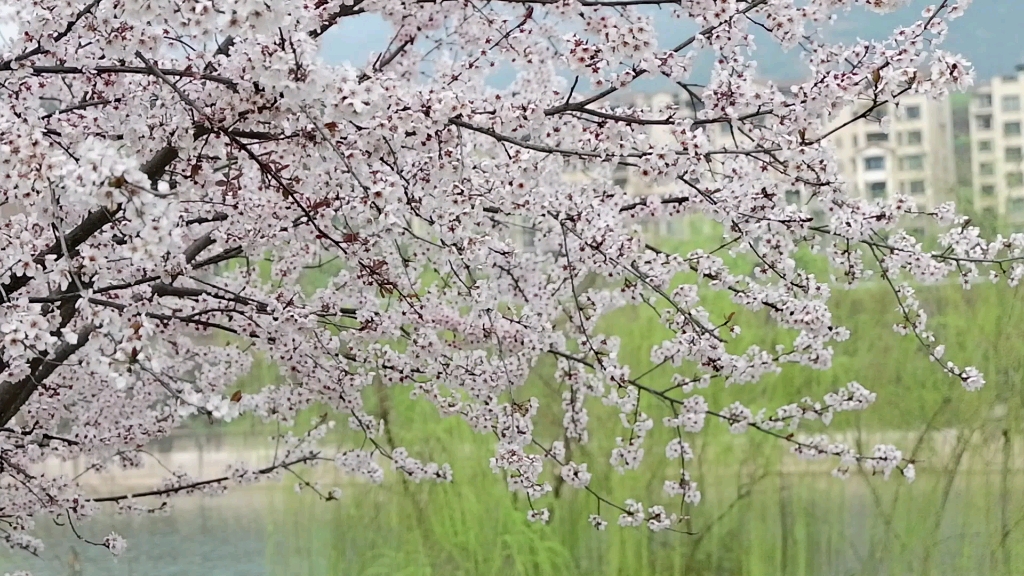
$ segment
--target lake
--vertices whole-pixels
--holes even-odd
[[[550,526],[532,525],[524,520],[525,501],[514,502],[499,480],[482,475],[448,487],[390,484],[382,487],[352,486],[340,502],[323,503],[282,486],[247,488],[217,498],[181,500],[172,516],[137,518],[106,514],[79,529],[97,541],[113,529],[130,540],[126,554],[115,560],[103,550],[77,541],[67,530],[40,521],[47,548],[40,558],[7,555],[0,557],[0,572],[27,568],[36,576],[67,576],[73,548],[80,559],[81,575],[138,576],[218,576],[392,574],[537,575],[748,575],[845,576],[857,575],[920,576],[1009,576],[1014,565],[1024,565],[1024,540],[1021,535],[1021,474],[962,473],[952,482],[942,474],[924,472],[912,486],[898,480],[852,478],[846,482],[817,474],[769,474],[725,475],[702,485],[705,497],[687,525],[696,535],[616,528],[614,515],[605,514],[613,525],[600,534],[585,524],[594,502],[573,493],[555,505]]]

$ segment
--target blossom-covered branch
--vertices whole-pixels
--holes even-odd
[[[377,440],[394,421],[372,412],[364,396],[371,387],[407,392],[496,440],[491,469],[530,501],[529,519],[547,522],[552,476],[595,497],[594,527],[606,527],[600,508],[617,511],[619,526],[674,530],[679,519],[665,505],[698,506],[702,495],[688,469],[691,436],[702,433],[709,416],[736,433],[750,430],[777,438],[800,456],[837,458],[840,477],[854,464],[913,478],[913,463],[890,445],[862,454],[818,435],[836,416],[875,402],[869,389],[853,382],[820,400],[797,398],[770,413],[736,403],[710,407],[701,390],[710,386],[755,385],[793,365],[831,369],[835,343],[858,336],[832,322],[831,289],[878,274],[893,289],[896,330],[914,335],[935,361],[945,355],[910,284],[955,277],[963,283],[1024,277],[1024,235],[986,239],[949,205],[919,206],[909,197],[865,201],[843,181],[829,140],[851,123],[875,121],[878,110],[910,95],[941,96],[972,84],[970,63],[941,49],[949,23],[968,3],[944,0],[884,40],[831,44],[816,31],[855,4],[882,11],[902,6],[902,0],[837,0],[797,3],[787,0],[509,0],[489,2],[398,0],[245,1],[172,10],[133,0],[18,0],[14,16],[24,27],[0,58],[0,164],[0,489],[4,543],[35,552],[42,544],[30,536],[33,518],[42,513],[79,523],[104,502],[159,498],[277,477],[294,464],[333,460],[345,473],[382,480],[381,458],[410,481],[450,481],[452,469]],[[134,495],[93,497],[72,480],[33,472],[44,459],[78,459],[125,468],[139,465],[139,449],[197,417],[224,422],[244,414],[287,428],[314,405],[346,417],[361,446],[326,447],[324,422],[287,444],[270,465],[200,480],[176,476],[168,484]],[[639,468],[660,425],[672,439],[658,449],[681,471],[664,480],[664,503],[614,502],[589,485],[600,465],[626,473]],[[646,351],[668,385],[619,361],[620,342],[598,328],[607,313],[624,307],[657,319],[671,334]],[[318,55],[328,29],[357,18],[380,18],[395,33],[365,64],[329,66]],[[646,220],[700,217],[718,223],[725,236],[683,255],[669,251],[639,225]],[[786,87],[757,78],[754,30],[805,56],[806,80]],[[573,462],[573,447],[591,441],[590,410],[610,410],[624,426],[606,459]],[[792,341],[738,347],[743,311],[765,313]],[[679,101],[656,106],[627,99],[640,77],[659,78],[683,91]],[[553,357],[562,401],[557,407],[532,397],[527,381]],[[256,355],[274,364],[282,377],[256,391],[235,394]],[[930,250],[900,229],[912,217],[940,229],[939,248]],[[691,21],[699,32],[675,38],[655,32],[655,17]],[[835,278],[818,278],[795,256],[805,248],[827,260]],[[944,368],[971,391],[985,382],[978,369],[947,363]],[[630,170],[652,194],[637,198],[615,183],[617,170]],[[534,418],[553,411],[562,426],[551,438],[535,437]],[[314,291],[300,287],[301,276],[334,267]],[[715,62],[708,78],[696,78],[693,62],[709,53]],[[515,73],[511,85],[497,89],[490,75],[501,67]],[[712,291],[728,296],[728,311],[712,304]],[[118,552],[125,542],[111,535],[102,544]],[[787,201],[793,189],[811,203]]]

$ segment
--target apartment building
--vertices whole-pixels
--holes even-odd
[[[898,105],[889,104],[875,109],[869,117],[844,125],[865,112],[867,104],[846,107],[829,125],[844,126],[827,140],[835,150],[841,173],[847,184],[849,193],[867,199],[888,199],[899,193],[912,197],[921,208],[928,209],[951,199],[954,193],[956,180],[952,127],[952,111],[948,98],[937,100],[921,95],[909,95],[902,98]],[[888,131],[882,131],[880,120],[890,116]]]
[[[975,206],[987,216],[998,217],[1016,228],[1021,228],[1024,223],[1024,161],[1022,133],[1022,102],[1024,98],[1024,64],[1017,67],[1015,74],[997,77],[977,88],[969,104],[971,155],[974,200]]]
[[[673,109],[677,117],[696,118],[696,110],[693,100],[683,92],[638,93],[626,96],[621,103],[651,109],[653,116],[659,116],[659,111],[667,115],[669,110]],[[663,195],[678,187],[670,185],[653,185],[640,177],[635,169],[620,165],[615,170],[613,177],[615,183],[632,196]],[[704,232],[707,227],[702,219],[690,217],[677,217],[673,218],[663,218],[643,224],[646,230],[664,236],[686,236]],[[648,127],[649,141],[655,145],[662,144],[675,145],[676,141],[671,131],[672,127],[668,125],[655,124]]]
[[[850,122],[866,110],[866,104],[844,108],[828,125],[842,128],[826,140],[834,147],[839,163],[839,168],[850,194],[867,199],[888,199],[898,193],[913,197],[922,208],[931,208],[952,198],[956,180],[952,127],[952,110],[948,99],[935,100],[922,95],[908,95],[897,106],[892,104],[874,109],[869,117]],[[637,103],[659,109],[674,103],[683,108],[683,113],[692,114],[693,108],[686,94],[661,93],[637,97]],[[620,169],[616,175],[616,182],[632,195],[660,193],[659,189],[647,185],[630,170]],[[725,124],[708,126],[713,142],[720,141],[721,145],[731,145],[734,136]],[[672,137],[668,127],[655,125],[649,129],[652,142],[671,141]],[[795,189],[786,195],[791,202],[807,201]],[[882,130],[880,120],[890,115],[888,130]]]
[[[655,116],[673,106],[677,106],[676,114],[685,117],[696,118],[695,108],[685,94],[679,93],[660,92],[648,94],[634,94],[622,103],[639,107],[649,107],[652,111],[650,115]],[[616,170],[614,176],[615,184],[621,187],[629,194],[635,196],[640,196],[665,193],[668,187],[652,186],[638,176],[635,170],[620,165]],[[671,145],[676,144],[675,139],[671,132],[671,126],[654,124],[648,128],[649,141],[654,145],[663,144]]]
[[[866,199],[891,199],[897,194],[905,194],[915,199],[920,208],[929,209],[954,197],[956,178],[953,139],[952,110],[948,99],[932,99],[922,95],[908,95],[897,105],[888,105],[874,109],[869,117],[850,122],[865,111],[866,103],[844,108],[828,125],[842,128],[827,139],[836,152],[840,171],[849,194]],[[650,108],[653,116],[671,107],[682,117],[696,117],[693,101],[683,92],[625,94],[615,103],[623,105]],[[709,223],[701,216],[663,218],[642,224],[648,231],[665,236],[682,237],[702,234],[710,230]],[[671,184],[658,185],[641,178],[635,168],[620,165],[612,173],[614,183],[632,196],[663,195],[677,188]],[[735,137],[743,144],[741,135],[735,133],[725,124],[707,125],[713,146],[735,147]],[[654,124],[646,128],[651,143],[675,143],[670,126]],[[791,190],[786,195],[787,201],[794,203],[807,202],[812,191]],[[565,180],[580,182],[597,176],[581,173],[566,173]],[[526,230],[518,241],[527,247],[532,247],[532,235]],[[880,119],[890,115],[888,130],[882,130]],[[823,211],[811,205],[811,213],[819,217]]]

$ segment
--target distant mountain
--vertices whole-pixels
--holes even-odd
[[[1024,0],[974,0],[964,16],[952,23],[945,49],[962,54],[974,64],[979,84],[994,76],[1012,73],[1016,65],[1024,63]],[[323,56],[328,62],[339,63],[346,61],[359,65],[365,64],[370,54],[384,49],[391,35],[389,26],[374,16],[360,16],[351,19],[327,34],[323,48]],[[834,41],[851,42],[859,39],[884,39],[897,27],[915,21],[926,6],[936,4],[939,0],[912,0],[908,6],[890,14],[880,15],[861,8],[852,9],[848,14],[841,14],[836,24],[826,29],[825,35]],[[805,78],[806,72],[796,51],[785,52],[770,42],[761,40],[756,56],[761,77],[790,81]],[[669,46],[693,33],[693,26],[667,17],[657,20],[659,37],[664,45]],[[666,81],[649,80],[636,86],[642,91],[664,88]],[[710,58],[705,58],[695,72],[695,78],[705,77],[710,69]],[[512,78],[507,72],[494,75],[495,85],[506,85]],[[658,8],[649,8],[651,14],[658,15]]]
[[[963,16],[951,24],[948,38],[942,48],[963,55],[975,65],[978,84],[994,76],[1012,73],[1018,64],[1024,64],[1024,2],[1020,0],[974,0]],[[862,9],[855,9],[846,15],[841,15],[836,24],[826,34],[832,41],[849,42],[859,39],[884,39],[897,27],[909,24],[918,18],[925,7],[939,3],[939,0],[913,0],[910,5],[891,14],[881,15]],[[761,68],[767,77],[789,79],[802,72],[802,67],[789,55],[767,49],[759,51]]]
[[[975,67],[977,85],[994,76],[1013,73],[1016,66],[1024,63],[1024,35],[1020,34],[1024,26],[1024,0],[974,0],[963,17],[953,21],[943,49],[964,55]],[[937,4],[939,0],[912,0],[908,6],[889,14],[880,15],[862,8],[851,9],[848,14],[840,14],[836,23],[823,31],[826,38],[836,42],[851,43],[860,39],[881,40],[889,37],[897,27],[908,25],[919,19],[922,11],[927,6]],[[767,34],[762,32],[756,43],[758,47],[756,55],[760,76],[778,81],[793,81],[803,79],[807,70],[800,60],[798,49],[787,52],[766,38]],[[662,38],[674,38],[693,31],[682,30],[679,24],[669,21],[659,30]],[[697,76],[706,76],[710,70],[710,58],[696,72]],[[642,89],[659,89],[665,82],[653,81]]]

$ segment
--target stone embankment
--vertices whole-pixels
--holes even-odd
[[[274,462],[274,445],[261,437],[250,437],[179,435],[164,440],[148,447],[142,468],[131,470],[111,469],[101,472],[87,470],[89,464],[82,460],[64,461],[50,460],[35,468],[40,472],[77,477],[90,493],[96,495],[143,491],[155,488],[170,475],[169,470],[182,470],[198,480],[223,476],[230,465],[241,461],[256,467],[266,466]],[[975,472],[1002,471],[1004,464],[1013,471],[1024,471],[1024,438],[1012,439],[1009,455],[1004,451],[1002,438],[973,435],[960,461],[960,469]],[[922,441],[917,453],[919,471],[941,468],[956,458],[961,435],[957,430],[939,430],[931,433]],[[854,432],[833,435],[833,441],[843,442],[869,453],[873,446],[880,443],[895,444],[908,456],[919,439],[919,433],[903,432],[870,433],[859,437]],[[791,456],[783,456],[780,462],[782,470],[787,473],[826,472],[836,465],[834,459],[807,462]],[[334,466],[321,466],[302,475],[310,481],[336,482],[341,479]],[[291,483],[298,479],[286,474],[283,481]]]
[[[90,495],[101,496],[156,489],[174,471],[182,471],[199,481],[224,476],[231,465],[243,462],[250,466],[259,468],[271,465],[275,457],[275,445],[262,437],[254,438],[223,436],[178,435],[149,446],[142,458],[143,464],[141,468],[126,470],[110,468],[104,471],[90,470],[88,462],[83,459],[64,461],[51,459],[36,467],[35,471],[42,472],[48,475],[64,475],[77,478]],[[313,470],[303,470],[302,477],[308,480],[328,482],[340,478],[333,466],[320,466]],[[299,479],[289,475],[288,481],[293,482]]]

